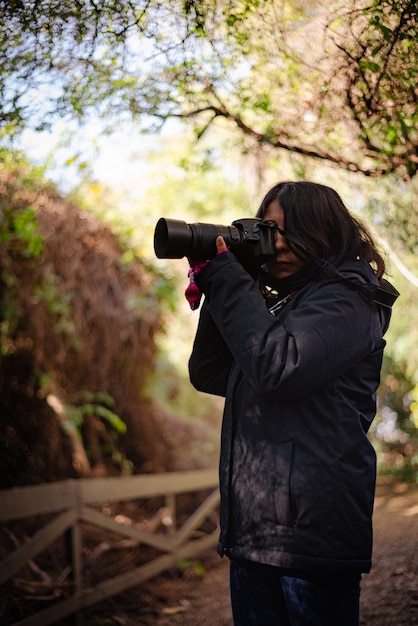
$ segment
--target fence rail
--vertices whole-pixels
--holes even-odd
[[[118,478],[105,478],[70,480],[48,484],[0,491],[0,524],[47,514],[49,519],[27,542],[6,555],[0,563],[0,585],[8,584],[30,562],[64,535],[70,548],[71,595],[34,614],[10,623],[16,626],[47,626],[72,615],[76,624],[81,624],[83,610],[146,581],[183,560],[190,558],[217,544],[218,528],[210,533],[196,532],[219,505],[218,479],[217,470],[190,471]],[[163,553],[143,564],[92,586],[83,588],[82,523],[88,523],[151,547]],[[157,534],[145,529],[119,523],[112,517],[98,510],[97,504],[146,499],[163,496],[172,521],[168,530]],[[212,490],[210,494],[178,529],[176,522],[176,499],[177,495]]]

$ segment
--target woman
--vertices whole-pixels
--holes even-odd
[[[328,187],[308,182],[286,182],[275,185],[262,201],[257,216],[275,227],[275,255],[261,269],[256,281],[247,273],[219,236],[216,241],[218,255],[199,271],[196,282],[205,295],[189,366],[191,382],[198,390],[225,397],[220,464],[221,514],[220,554],[229,557],[232,608],[235,626],[358,626],[359,618],[360,577],[371,568],[372,517],[375,483],[375,453],[366,435],[375,414],[375,400],[385,342],[383,336],[389,323],[391,302],[380,302],[379,282],[386,267],[366,229],[350,215],[338,194]]]

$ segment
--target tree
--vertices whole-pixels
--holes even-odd
[[[37,2],[0,1],[0,19],[4,26],[0,35],[0,88],[2,96],[1,116],[8,133],[30,122],[39,129],[51,123],[54,115],[83,118],[93,111],[110,119],[151,118],[159,125],[171,117],[193,120],[198,137],[221,119],[239,129],[246,148],[262,145],[311,157],[371,176],[396,172],[408,178],[416,175],[418,160],[416,69],[418,65],[416,41],[416,4],[411,0],[358,0],[312,3],[293,2],[291,6],[280,0],[178,0],[168,3],[161,0],[107,0],[103,2],[41,0]]]

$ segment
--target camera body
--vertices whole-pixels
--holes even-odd
[[[264,222],[258,218],[245,218],[236,220],[229,226],[200,223],[189,224],[180,220],[160,218],[157,223],[154,234],[154,249],[157,257],[161,259],[165,258],[172,259],[187,257],[196,261],[201,261],[211,259],[216,255],[216,238],[222,235],[227,246],[236,256],[244,267],[251,273],[259,268],[262,263],[275,256],[275,224],[270,222]]]

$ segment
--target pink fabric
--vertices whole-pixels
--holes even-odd
[[[192,311],[198,309],[200,305],[202,294],[200,290],[195,281],[195,278],[199,273],[211,260],[201,261],[197,261],[189,260],[190,266],[188,273],[188,275],[190,282],[188,286],[185,291],[185,296],[189,304]],[[230,251],[228,249],[217,251],[217,255]]]

